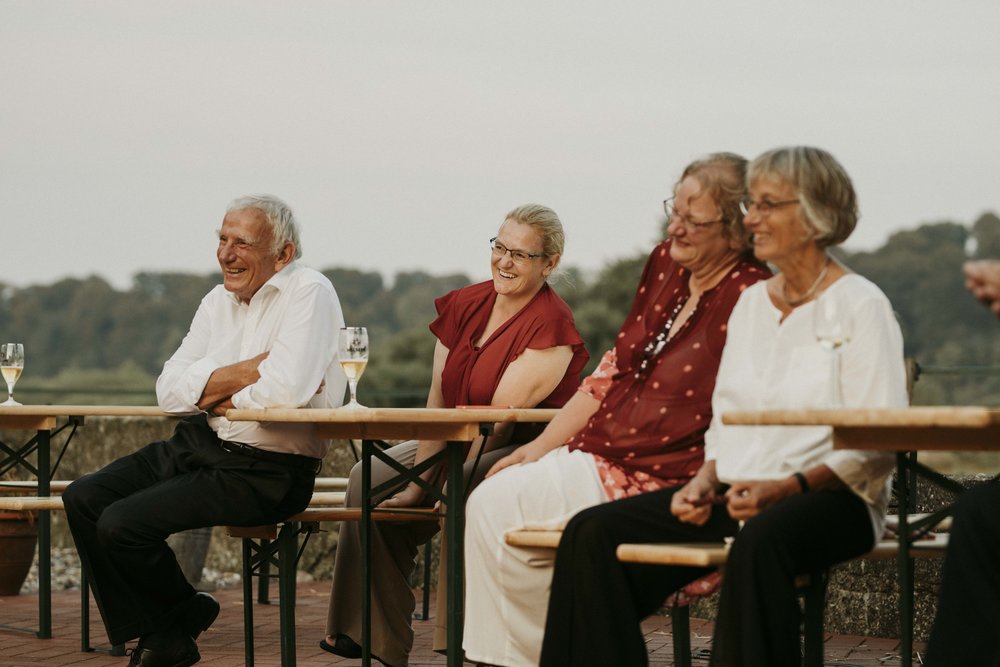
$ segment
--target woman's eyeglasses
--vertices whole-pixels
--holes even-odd
[[[785,200],[773,202],[768,200],[756,201],[751,198],[747,197],[740,201],[739,205],[741,212],[745,215],[749,215],[752,210],[756,210],[760,216],[765,217],[769,215],[776,209],[794,204],[799,203],[798,199]]]
[[[495,236],[489,240],[493,255],[498,258],[502,257],[506,254],[509,254],[514,262],[520,264],[524,264],[533,259],[545,256],[545,253],[529,253],[523,250],[511,249],[499,242]]]
[[[679,220],[689,232],[694,233],[698,231],[706,229],[711,225],[723,222],[723,220],[717,220],[701,222],[696,221],[690,218],[690,216],[680,214],[675,206],[675,198],[667,198],[663,203],[665,212],[669,221]]]

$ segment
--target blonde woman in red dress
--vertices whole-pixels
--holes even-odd
[[[540,205],[524,205],[510,212],[490,243],[492,279],[456,290],[435,300],[438,316],[429,326],[437,339],[427,408],[450,408],[460,405],[494,405],[548,408],[560,408],[573,394],[588,356],[569,307],[546,282],[558,265],[564,248],[564,229],[555,211]],[[411,622],[415,601],[409,582],[418,547],[439,530],[436,522],[394,524],[377,521],[371,533],[373,578],[372,587],[372,652],[382,663],[398,667],[406,664],[413,641]],[[352,658],[361,656],[361,576],[362,556],[358,523],[344,522],[340,531],[328,616],[327,635],[319,645],[331,653]],[[485,451],[478,467],[480,479],[493,461],[534,437],[540,430],[528,424],[511,425],[498,423],[487,443],[474,442],[470,458],[483,446]],[[388,450],[389,456],[410,467],[444,447],[443,442],[411,441]],[[412,483],[381,502],[388,508],[431,504],[417,484]],[[352,470],[346,498],[349,506],[361,505],[360,464]],[[372,461],[373,488],[396,474],[387,465]]]

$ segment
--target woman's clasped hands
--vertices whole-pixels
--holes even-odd
[[[696,525],[705,525],[711,515],[712,505],[725,504],[730,517],[738,521],[748,520],[787,497],[799,491],[798,487],[787,480],[774,480],[742,481],[733,483],[723,495],[718,493],[718,482],[697,476],[673,495],[671,502],[671,512],[682,521]]]

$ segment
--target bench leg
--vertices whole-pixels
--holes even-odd
[[[809,583],[803,588],[804,604],[804,667],[822,667],[824,658],[823,620],[825,601],[825,595],[828,579],[828,571],[809,573]]]
[[[81,568],[81,652],[91,652],[95,649],[90,645],[89,626],[90,619],[89,610],[89,582],[83,568]]]
[[[244,628],[245,656],[245,667],[254,667],[254,651],[253,606],[252,566],[251,562],[252,558],[251,538],[242,538],[242,570],[243,592]]]
[[[295,630],[296,581],[298,534],[298,523],[288,523],[283,526],[278,538],[279,558],[278,562],[279,602],[279,619],[282,667],[296,667]]]
[[[258,593],[257,602],[260,604],[269,604],[270,565],[270,556],[261,558],[258,567]],[[260,542],[260,555],[265,556],[271,552],[270,544],[270,540],[262,539]]]
[[[673,654],[676,667],[691,667],[691,654],[690,631],[689,609],[687,605],[682,606],[674,605],[671,608],[671,630],[673,637]]]
[[[430,586],[431,575],[432,539],[425,543],[424,547],[423,562],[423,579],[422,602],[422,608],[420,612],[416,612],[413,616],[415,620],[429,620],[429,614]]]

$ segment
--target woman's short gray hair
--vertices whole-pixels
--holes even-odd
[[[226,213],[251,209],[260,211],[269,225],[273,235],[272,248],[272,255],[277,256],[287,243],[292,243],[295,249],[294,259],[300,258],[302,254],[298,225],[293,212],[288,204],[279,198],[272,195],[248,195],[233,200],[227,207]]]
[[[747,232],[744,228],[740,202],[746,195],[746,172],[747,160],[742,156],[727,152],[716,152],[694,161],[687,166],[674,188],[674,193],[686,177],[692,177],[701,185],[701,193],[708,195],[720,210],[726,236],[737,244],[737,250],[744,253],[750,253],[752,249]]]
[[[851,180],[842,165],[828,152],[822,149],[806,146],[792,146],[779,148],[768,151],[753,160],[748,169],[747,182],[749,186],[760,180],[778,180],[788,183],[794,189],[803,213],[803,219],[813,241],[823,248],[841,243],[848,238],[855,228],[859,217],[856,194]]]
[[[536,204],[527,204],[515,208],[506,215],[505,220],[510,220],[533,227],[542,238],[543,252],[546,256],[560,255],[564,252],[565,236],[561,221],[555,211],[545,206]]]

